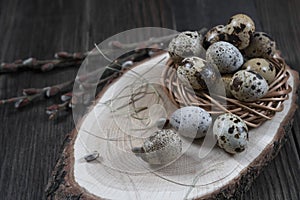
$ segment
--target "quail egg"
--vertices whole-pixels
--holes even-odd
[[[199,32],[195,32],[187,31],[181,33],[174,38],[172,40],[169,44],[168,51],[171,57],[175,63],[179,62],[184,58],[191,56],[196,56],[200,57],[205,55],[205,51],[203,47],[201,46],[202,40],[202,36],[197,33]]]
[[[248,140],[248,130],[247,126],[243,120],[239,117],[235,115],[230,113],[226,113],[219,116],[215,121],[213,127],[213,133],[217,140],[217,142],[218,146],[222,148],[227,152],[231,154],[235,154],[244,151],[247,146]]]
[[[264,58],[271,58],[276,52],[276,44],[274,40],[267,34],[263,32],[255,32],[252,37],[249,46],[245,49],[244,50],[245,56],[249,58],[255,58],[259,57]]]
[[[233,96],[238,100],[248,102],[255,101],[265,96],[269,89],[268,83],[267,82],[262,76],[255,72],[254,71],[240,70],[234,74],[230,83],[230,89]]]
[[[200,138],[205,136],[212,122],[212,119],[209,113],[203,109],[199,107],[193,106],[186,106],[188,107],[184,107],[177,110],[171,115],[170,119],[170,123],[173,128],[180,134],[183,136],[190,138]]]
[[[177,75],[178,77],[185,85],[190,86],[194,89],[205,89],[210,85],[214,84],[218,79],[218,73],[216,67],[212,64],[200,58],[196,57],[188,57],[190,58],[185,58],[179,65],[177,69]]]
[[[180,156],[180,155],[182,151],[182,141],[177,133],[170,129],[162,129],[164,130],[159,130],[154,133],[154,134],[147,138],[146,139],[143,144],[142,147],[136,147],[131,150],[136,154],[136,155],[141,157],[144,161],[152,165],[158,165],[167,164],[173,161]]]
[[[219,41],[226,41],[227,37],[227,33],[226,35],[224,27],[223,25],[218,25],[209,30],[206,34],[203,39],[203,47],[206,49],[212,44]]]
[[[226,97],[233,97],[233,96],[230,89],[230,83],[232,79],[232,76],[234,75],[230,74],[226,74],[222,75],[222,80],[224,84],[225,89]]]
[[[240,68],[242,66],[243,62],[243,57],[239,50],[234,46],[227,42],[221,41],[213,44],[207,49],[206,56],[206,60],[216,65],[221,73],[230,73],[234,72]]]
[[[254,33],[255,29],[255,25],[252,19],[248,16],[244,14],[238,14],[231,17],[225,28],[226,34],[227,32],[228,37],[227,41],[235,45],[240,50],[244,49],[249,45],[251,36]]]
[[[272,63],[262,58],[254,58],[249,60],[243,65],[242,69],[255,71],[256,72],[262,76],[268,83],[269,84],[273,82],[275,78],[276,74],[276,70]]]

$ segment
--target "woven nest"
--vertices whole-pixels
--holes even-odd
[[[180,107],[180,105],[189,105],[198,106],[204,109],[213,115],[218,115],[227,112],[232,113],[241,117],[249,127],[255,128],[258,127],[267,120],[271,120],[277,112],[281,112],[283,109],[283,102],[288,99],[288,95],[292,89],[287,82],[290,76],[289,72],[287,70],[288,67],[282,58],[277,57],[268,60],[272,62],[276,69],[276,79],[270,84],[268,93],[258,101],[254,102],[243,102],[236,99],[218,95],[210,96],[206,90],[196,91],[183,85],[177,77],[176,70],[177,66],[171,59],[167,62],[167,66],[163,72],[162,83],[163,84],[167,94],[173,103]]]

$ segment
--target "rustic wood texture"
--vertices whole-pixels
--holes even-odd
[[[299,54],[300,42],[299,38],[300,32],[300,15],[298,11],[300,4],[299,0],[291,0],[287,1],[273,0],[239,1],[235,0],[225,1],[210,0],[170,1],[136,1],[132,0],[106,1],[62,1],[56,0],[46,3],[42,1],[28,1],[12,0],[0,2],[0,41],[1,45],[0,49],[1,61],[11,61],[17,58],[23,58],[31,56],[49,58],[56,51],[64,50],[71,51],[85,51],[91,48],[94,42],[99,42],[112,35],[131,28],[147,26],[158,26],[180,30],[197,30],[204,26],[208,27],[223,23],[233,14],[243,12],[252,16],[257,23],[258,29],[266,31],[274,37],[288,64],[300,71],[300,59]],[[0,146],[0,199],[45,199],[44,189],[62,150],[61,146],[66,135],[74,126],[71,115],[48,123],[45,113],[45,106],[51,104],[51,100],[47,102],[38,102],[34,107],[30,107],[17,111],[11,106],[0,106],[1,123]],[[298,181],[300,177],[299,147],[300,135],[300,111],[296,112],[294,125],[285,145],[275,159],[267,166],[262,174],[255,181],[252,187],[242,199],[250,199],[300,199],[300,185]],[[20,92],[22,88],[44,86],[75,77],[76,69],[67,69],[63,71],[56,70],[47,74],[27,72],[8,75],[0,75],[0,98],[10,97]]]

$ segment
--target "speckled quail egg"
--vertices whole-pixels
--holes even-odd
[[[239,50],[234,46],[227,42],[221,41],[213,44],[207,49],[206,56],[206,60],[215,64],[218,68],[221,73],[230,73],[234,72],[240,68],[242,66],[243,62],[243,57]]]
[[[276,48],[276,44],[274,40],[267,34],[263,32],[255,32],[252,37],[249,45],[244,51],[245,56],[249,58],[255,58],[259,57],[264,58],[271,58],[277,52]]]
[[[268,83],[269,84],[273,82],[275,78],[276,74],[276,70],[272,63],[262,58],[254,58],[249,60],[243,65],[242,69],[255,71],[256,72],[262,76]]]
[[[243,120],[239,117],[235,115],[230,113],[226,113],[219,116],[218,117],[215,121],[213,127],[213,133],[217,140],[217,142],[218,146],[222,148],[227,152],[233,154],[235,154],[244,151],[247,146],[248,140],[248,130],[247,126]]]
[[[168,51],[171,57],[175,63],[179,62],[184,58],[192,56],[196,56],[200,57],[205,55],[205,49],[201,46],[202,40],[202,36],[197,33],[199,32],[197,32],[186,31],[181,33],[174,38],[172,40],[169,44]]]
[[[200,138],[205,136],[212,122],[212,119],[209,113],[203,109],[199,107],[193,106],[187,106],[176,110],[171,116],[170,119],[170,123],[173,128],[180,134],[183,136],[191,138]]]
[[[255,72],[254,71],[240,70],[234,74],[230,83],[230,86],[231,92],[236,99],[247,102],[255,101],[263,97],[268,91],[269,87],[267,82],[262,76]]]
[[[158,165],[167,164],[173,161],[181,155],[182,149],[182,141],[177,133],[170,129],[162,129],[164,130],[159,130],[154,133],[154,134],[147,138],[146,139],[143,144],[142,147],[136,147],[132,149],[132,151],[137,154],[136,155],[141,157],[144,161],[152,165]]]
[[[231,17],[225,28],[225,30],[227,34],[227,41],[231,43],[241,50],[244,49],[248,46],[249,46],[251,36],[254,32],[255,30],[255,25],[252,19],[248,16],[244,14],[238,14]]]
[[[187,86],[191,86],[194,89],[204,89],[208,86],[213,84],[217,81],[219,77],[219,73],[214,65],[200,58],[196,57],[188,57],[190,58],[185,58],[179,65],[177,69],[177,75],[180,80]]]
[[[203,43],[202,44],[205,49],[206,49],[212,44],[219,41],[226,41],[227,37],[227,33],[226,35],[224,27],[223,25],[217,25],[209,30],[206,34],[203,39]]]
[[[225,88],[226,96],[227,97],[233,97],[233,96],[230,89],[230,83],[232,79],[232,76],[234,75],[230,74],[226,74],[222,75],[222,80]]]

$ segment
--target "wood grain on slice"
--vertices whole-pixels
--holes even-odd
[[[291,129],[293,115],[296,109],[296,93],[298,86],[298,73],[290,69],[291,76],[289,82],[293,89],[289,99],[284,102],[284,110],[258,128],[251,130],[249,134],[249,144],[246,152],[233,156],[229,155],[222,150],[216,147],[203,159],[198,158],[198,153],[202,141],[193,142],[184,139],[183,151],[186,152],[174,162],[167,166],[159,167],[150,166],[132,153],[131,148],[142,144],[143,138],[148,136],[156,130],[155,121],[161,117],[169,116],[176,108],[168,99],[160,85],[160,75],[167,60],[167,54],[163,54],[138,65],[133,68],[136,73],[130,71],[114,81],[110,86],[105,88],[98,97],[98,101],[82,121],[78,129],[72,132],[66,142],[66,147],[54,171],[52,181],[48,184],[47,194],[49,199],[59,199],[67,197],[80,197],[84,199],[191,199],[224,199],[232,197],[237,198],[248,190],[252,182],[266,164],[275,157],[284,141],[285,136]],[[131,104],[128,95],[141,90],[147,94],[140,100],[136,102],[135,107],[129,106],[123,107],[123,105]],[[85,162],[84,156],[94,151],[100,152],[100,158],[92,162]],[[149,108],[140,112],[132,119],[132,108],[144,108]],[[145,87],[146,82],[151,83],[151,87]],[[139,77],[137,73],[143,75],[143,80]]]

